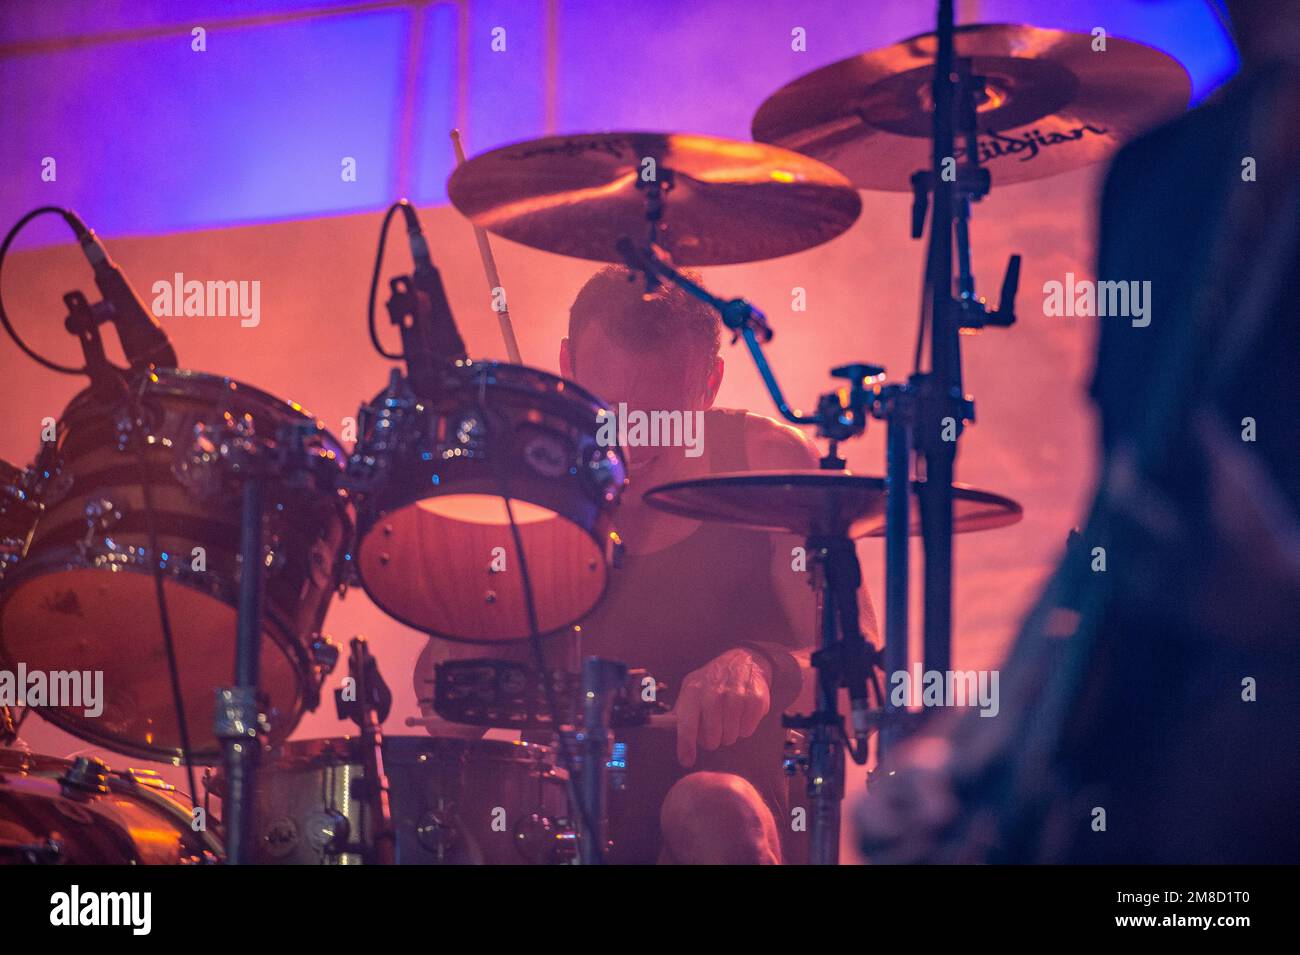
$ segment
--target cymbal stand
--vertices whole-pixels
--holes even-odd
[[[241,496],[241,540],[234,685],[217,688],[213,732],[222,743],[227,784],[223,807],[227,865],[251,864],[255,836],[253,799],[264,737],[270,729],[264,710],[264,698],[259,689],[262,634],[262,603],[266,563],[263,542],[264,496],[268,479],[288,488],[318,480],[316,470],[322,459],[307,447],[306,439],[319,429],[314,422],[297,422],[280,427],[274,435],[256,435],[252,418],[226,413],[222,426],[196,425],[192,459],[196,464],[220,469],[220,480],[239,487]]]
[[[1000,309],[991,313],[975,295],[968,225],[970,204],[988,194],[990,174],[979,166],[976,96],[984,90],[984,78],[971,75],[969,59],[954,56],[954,0],[938,0],[933,92],[932,169],[914,175],[913,236],[919,237],[925,217],[925,194],[933,195],[924,298],[928,306],[931,353],[929,372],[916,372],[908,382],[909,395],[890,402],[886,413],[904,412],[898,426],[910,430],[910,443],[923,463],[925,481],[919,493],[925,554],[924,581],[924,665],[927,670],[949,670],[951,655],[953,492],[952,485],[957,444],[965,423],[974,419],[974,401],[963,394],[959,333],[989,325],[1008,326],[1014,322],[1014,300],[1019,271],[1019,256],[1012,256],[1004,281]],[[958,121],[965,141],[961,163],[957,165],[954,144]],[[896,542],[886,550],[896,560],[905,554],[907,545]],[[958,298],[953,297],[954,233],[958,271]],[[896,582],[889,595],[896,600],[906,592]],[[892,451],[902,452],[902,437]]]
[[[811,659],[817,674],[816,704],[813,714],[782,717],[784,726],[805,731],[808,738],[804,752],[787,751],[784,763],[787,774],[803,771],[812,808],[809,829],[812,840],[812,863],[832,865],[838,862],[841,805],[844,793],[845,754],[865,766],[873,720],[869,699],[873,690],[880,706],[886,701],[874,671],[880,664],[880,652],[865,639],[860,627],[857,593],[862,584],[861,570],[847,525],[828,527],[806,540],[819,611],[821,644]],[[654,246],[638,247],[625,237],[617,247],[631,268],[656,280],[670,281],[717,310],[736,339],[743,337],[773,400],[783,416],[793,423],[815,425],[818,435],[829,440],[829,452],[819,461],[822,470],[840,470],[846,462],[839,454],[840,442],[862,435],[879,396],[875,384],[885,375],[882,367],[859,362],[834,368],[831,375],[846,380],[849,386],[821,395],[816,413],[807,415],[790,408],[758,341],[773,337],[762,313],[743,299],[721,300],[662,260]],[[846,732],[838,707],[838,690],[847,687],[852,704],[852,739]],[[904,494],[892,494],[891,499],[901,498],[905,515],[908,504],[907,481],[903,481]]]

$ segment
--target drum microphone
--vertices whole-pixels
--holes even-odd
[[[138,295],[113,261],[96,235],[71,210],[64,210],[63,215],[76,234],[83,252],[94,270],[95,282],[109,308],[110,315],[126,358],[132,369],[140,369],[152,364],[162,367],[178,367],[178,359],[165,332],[154,316],[147,310]]]
[[[411,255],[415,265],[413,283],[416,290],[428,297],[431,308],[431,319],[423,345],[440,361],[463,360],[468,356],[450,308],[440,274],[431,261],[428,245],[415,209],[410,203],[405,201],[400,205],[406,222]]]

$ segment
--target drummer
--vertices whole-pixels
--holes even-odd
[[[782,765],[781,711],[812,699],[808,649],[817,622],[799,539],[669,516],[642,503],[643,492],[663,483],[730,471],[817,469],[816,448],[797,430],[755,413],[713,407],[725,370],[719,352],[721,325],[714,311],[673,286],[645,294],[645,284],[621,267],[606,267],[587,282],[571,306],[567,337],[560,342],[560,370],[628,416],[670,411],[703,423],[700,435],[683,428],[684,446],[641,446],[629,439],[629,484],[615,519],[626,546],[622,567],[612,573],[606,597],[580,624],[576,647],[548,637],[547,664],[562,667],[591,654],[644,668],[667,688],[677,716],[676,729],[646,728],[621,734],[627,745],[627,789],[610,797],[611,861],[618,863],[773,864],[801,858],[802,786],[789,795]],[[869,638],[877,632],[869,599],[862,616]],[[528,660],[527,647],[495,651]]]

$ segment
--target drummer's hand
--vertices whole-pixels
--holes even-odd
[[[682,766],[689,768],[695,764],[699,747],[714,750],[751,735],[771,707],[770,689],[772,676],[769,665],[746,650],[737,648],[727,651],[685,677],[674,709],[677,715],[677,755]]]

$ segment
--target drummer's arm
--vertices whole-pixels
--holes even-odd
[[[811,666],[810,658],[819,628],[815,598],[809,579],[810,558],[806,553],[806,541],[793,535],[775,536],[771,572],[771,583],[784,610],[789,629],[785,635],[755,636],[751,639],[765,642],[774,640],[784,645],[784,652],[794,658],[801,672],[801,687],[795,699],[785,705],[786,710],[809,711],[814,708],[815,674]],[[751,414],[747,431],[747,457],[752,470],[817,470],[820,454],[816,445],[796,429],[767,418]],[[878,627],[870,595],[864,585],[860,593],[860,623],[865,636],[871,642],[878,641]],[[772,655],[779,655],[781,648],[772,646]],[[789,690],[783,695],[788,700]]]

